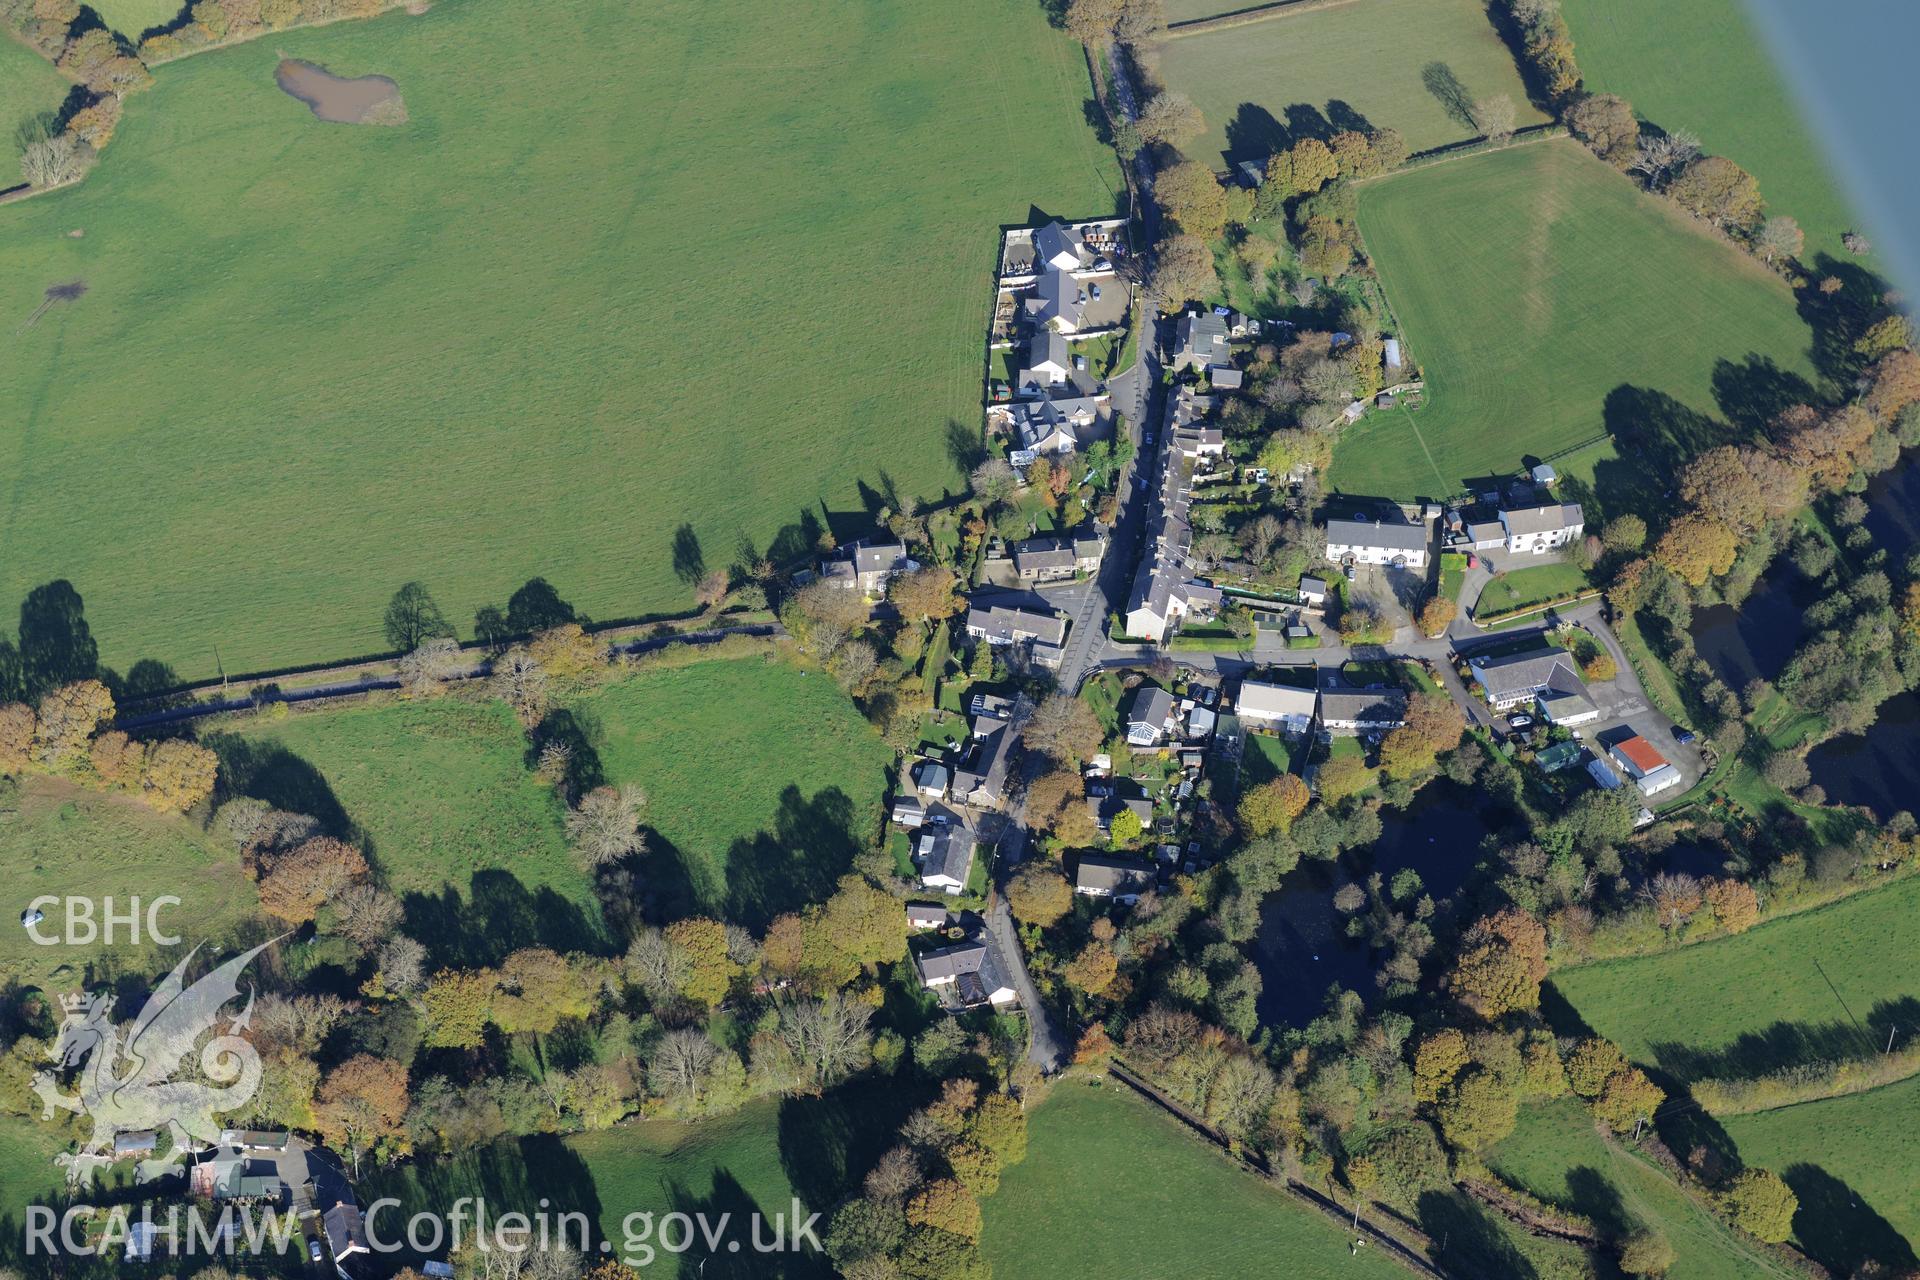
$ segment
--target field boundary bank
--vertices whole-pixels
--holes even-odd
[[[299,706],[360,700],[373,693],[400,690],[402,683],[389,660],[357,663],[333,670],[346,674],[361,672],[361,678],[350,684],[327,684],[282,691],[274,681],[256,681],[239,696],[225,697],[116,718],[113,726],[123,731],[177,724],[276,705]],[[777,623],[756,623],[632,639],[626,643],[610,643],[617,656],[641,656],[681,645],[714,646],[736,637],[777,640],[787,635],[784,627]],[[485,652],[473,666],[438,682],[445,685],[483,680],[492,674],[493,654]],[[319,668],[309,674],[327,674],[329,669]],[[606,636],[616,628],[598,633]]]
[[[1275,3],[1250,6],[1215,15],[1168,24],[1162,38],[1175,38],[1252,23],[1297,12],[1311,12],[1340,7],[1360,2],[1360,0],[1276,0]]]
[[[1352,1213],[1329,1197],[1271,1168],[1236,1148],[1226,1137],[1116,1059],[1108,1063],[1106,1072],[1213,1145],[1246,1170],[1275,1185],[1296,1200],[1333,1221],[1347,1234],[1354,1232]],[[1412,1227],[1405,1228],[1421,1238],[1419,1248],[1382,1229],[1375,1222],[1362,1220],[1358,1230],[1383,1248],[1388,1255],[1410,1271],[1437,1280],[1456,1280],[1419,1251],[1431,1247],[1432,1242]],[[1395,1221],[1404,1221],[1381,1206]]]
[[[1533,615],[1599,598],[1606,593],[1598,588],[1589,591],[1556,597],[1544,601],[1529,603],[1511,610],[1483,616],[1476,614],[1470,618],[1477,626],[1494,627],[1524,619]]]
[[[1720,932],[1690,941],[1680,941],[1652,948],[1626,951],[1616,954],[1557,964],[1549,960],[1549,982],[1556,974],[1604,965],[1625,963],[1669,954],[1748,935],[1765,926],[1828,908],[1835,908],[1859,898],[1879,892],[1891,890],[1920,874],[1920,865],[1913,869],[1892,872],[1882,881],[1857,887],[1817,900],[1789,905],[1767,914],[1750,929],[1738,934]]]
[[[1829,1072],[1830,1079],[1810,1083],[1807,1088],[1821,1090],[1798,1096],[1787,1096],[1765,1101],[1738,1096],[1744,1090],[1762,1091],[1767,1084],[1794,1072],[1791,1067],[1766,1075],[1743,1077],[1705,1077],[1687,1083],[1688,1092],[1703,1112],[1714,1117],[1755,1115],[1868,1094],[1908,1082],[1920,1073],[1920,1040],[1888,1052],[1874,1050],[1858,1057],[1805,1064],[1803,1069]],[[1791,1082],[1779,1084],[1783,1091],[1793,1089]],[[1700,1096],[1704,1087],[1708,1096]]]

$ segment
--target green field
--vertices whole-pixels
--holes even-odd
[[[1524,1108],[1515,1132],[1486,1153],[1487,1164],[1504,1180],[1557,1207],[1589,1217],[1609,1239],[1616,1239],[1642,1224],[1661,1230],[1672,1244],[1677,1258],[1667,1276],[1672,1280],[1730,1280],[1766,1276],[1794,1277],[1799,1273],[1769,1257],[1763,1250],[1731,1230],[1708,1209],[1692,1201],[1665,1173],[1602,1139],[1585,1109],[1576,1099],[1564,1099]]]
[[[659,890],[691,897],[691,905],[758,928],[770,915],[825,897],[857,849],[877,837],[892,753],[830,678],[777,661],[746,657],[649,672],[615,683],[574,705],[588,727],[609,781],[639,783],[651,798],[646,821],[667,847],[654,850],[648,870]]]
[[[576,904],[592,904],[590,886],[564,843],[561,800],[526,767],[527,737],[504,703],[445,697],[417,703],[400,702],[303,713],[246,729],[236,737],[210,736],[209,743],[222,753],[226,785],[292,810],[311,813],[335,831],[362,837],[388,888],[398,894],[436,894],[449,887],[466,894],[478,873],[505,871],[530,892],[551,889]]]
[[[1588,90],[1618,93],[1631,101],[1639,115],[1667,130],[1690,129],[1700,137],[1706,151],[1729,157],[1756,175],[1770,212],[1795,216],[1807,233],[1806,260],[1821,251],[1844,258],[1840,235],[1856,226],[1839,182],[1739,0],[1692,0],[1681,6],[1654,0],[1565,0],[1564,13],[1576,43],[1576,53]]]
[[[188,6],[181,0],[102,0],[97,4],[92,6],[110,28],[121,33],[137,44],[142,34],[151,29],[168,26]]]
[[[732,563],[742,539],[798,553],[832,510],[846,537],[889,492],[936,497],[958,481],[948,427],[978,425],[980,356],[997,227],[1041,209],[1081,216],[1112,210],[1117,164],[1082,120],[1089,89],[1082,52],[1029,0],[930,6],[906,0],[837,0],[774,8],[661,0],[638,22],[628,6],[592,0],[565,17],[487,0],[444,0],[427,12],[286,33],[162,66],[81,188],[0,210],[0,309],[9,330],[0,431],[0,600],[57,576],[75,582],[110,666],[155,656],[194,676],[258,669],[384,650],[380,611],[398,584],[420,578],[459,625],[537,573],[600,620],[691,606],[675,565],[676,528],[690,521],[708,568]],[[323,124],[273,83],[280,50],[350,75],[381,72],[398,80],[411,122],[391,129]],[[78,279],[89,292],[14,334],[51,284]]]
[[[1583,966],[1554,972],[1551,984],[1587,1025],[1618,1043],[1631,1059],[1656,1065],[1677,1078],[1753,1075],[1791,1062],[1860,1054],[1870,1039],[1854,1028],[1854,1021],[1886,1028],[1875,1007],[1920,997],[1920,969],[1912,959],[1920,953],[1920,879],[1911,879],[1761,925],[1744,934],[1645,957]]]
[[[1572,564],[1554,563],[1531,566],[1502,573],[1492,579],[1481,592],[1475,607],[1475,613],[1497,613],[1552,599],[1587,589],[1590,584],[1585,573]]]
[[[45,60],[0,30],[0,190],[19,184],[17,131],[33,117],[58,112],[72,85]]]
[[[1801,1211],[1796,1217],[1796,1235],[1814,1256],[1849,1273],[1867,1256],[1914,1266],[1913,1246],[1920,1240],[1920,1117],[1920,1077],[1865,1093],[1725,1119],[1721,1121],[1745,1162],[1780,1171],[1800,1196]]]
[[[1809,375],[1810,336],[1785,285],[1744,254],[1708,236],[1667,204],[1643,194],[1572,140],[1551,140],[1465,157],[1362,186],[1359,220],[1383,284],[1428,383],[1426,407],[1370,415],[1342,434],[1328,482],[1341,491],[1406,498],[1455,495],[1470,478],[1513,473],[1526,455],[1545,456],[1611,432],[1622,457],[1597,452],[1581,468],[1561,467],[1568,500],[1597,502],[1587,516],[1595,524],[1606,510],[1644,501],[1648,469],[1671,468],[1729,434],[1715,405],[1718,391],[1746,419],[1753,404],[1796,391],[1792,379]]]
[[[1193,1280],[1279,1274],[1294,1280],[1405,1275],[1395,1264],[1371,1250],[1351,1257],[1343,1229],[1239,1168],[1117,1082],[1100,1088],[1070,1077],[1032,1115],[1029,1157],[1005,1172],[999,1191],[986,1202],[982,1248],[998,1280],[1039,1280],[1072,1275],[1117,1280],[1178,1275]]]
[[[1301,138],[1349,128],[1396,128],[1415,152],[1474,137],[1478,133],[1448,101],[1508,94],[1517,106],[1520,126],[1545,120],[1528,103],[1513,60],[1476,0],[1338,0],[1248,23],[1166,38],[1157,47],[1160,77],[1170,89],[1186,94],[1203,111],[1209,132],[1185,147],[1189,155],[1219,167],[1221,156],[1258,159]],[[1215,13],[1245,5],[1215,5]]]
[[[165,972],[185,953],[126,938],[127,925],[117,926],[116,945],[37,945],[17,921],[26,904],[43,895],[112,899],[122,914],[135,896],[147,902],[167,894],[181,899],[180,907],[162,907],[156,921],[188,947],[205,941],[220,949],[254,913],[258,900],[231,847],[223,848],[186,817],[158,814],[132,798],[83,790],[53,779],[29,778],[0,810],[0,875],[7,887],[8,914],[0,936],[0,985],[15,977],[25,983],[67,989],[79,985],[87,963],[108,953],[126,962],[125,968],[143,973]],[[64,910],[49,910],[41,936],[63,936]]]

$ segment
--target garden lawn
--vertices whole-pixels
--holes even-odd
[[[1646,474],[1670,470],[1735,433],[1716,416],[1716,389],[1727,391],[1749,429],[1777,397],[1807,394],[1795,381],[1809,374],[1810,336],[1785,285],[1746,255],[1712,238],[1667,203],[1642,193],[1571,139],[1555,139],[1464,157],[1362,185],[1359,194],[1359,225],[1429,391],[1425,408],[1371,414],[1342,434],[1328,481],[1340,491],[1405,498],[1457,495],[1473,478],[1512,474],[1527,456],[1547,456],[1610,432],[1614,449],[1585,456],[1582,471],[1563,468],[1563,498],[1588,503],[1589,524],[1650,499]],[[1749,369],[1750,355],[1779,366]]]
[[[1587,1025],[1620,1045],[1630,1059],[1657,1065],[1678,1079],[1755,1074],[1796,1061],[1863,1052],[1867,1040],[1884,1040],[1886,1027],[1874,1010],[1883,1003],[1920,996],[1920,879],[1910,879],[1760,925],[1742,935],[1697,944],[1650,956],[1557,970],[1550,982]],[[1854,1027],[1854,1018],[1878,1030],[1863,1037]]]
[[[1721,1122],[1745,1163],[1779,1171],[1800,1195],[1801,1209],[1795,1220],[1796,1235],[1815,1257],[1850,1274],[1867,1255],[1913,1267],[1913,1252],[1900,1257],[1897,1244],[1889,1246],[1890,1232],[1905,1238],[1911,1251],[1920,1241],[1920,1129],[1920,1077],[1871,1091],[1742,1116],[1725,1117]]]
[[[642,872],[656,890],[675,898],[687,910],[704,910],[758,929],[775,914],[826,898],[858,849],[877,842],[892,753],[831,678],[769,658],[743,658],[645,670],[575,702],[609,782],[639,784],[650,797],[646,823],[659,836]]]
[[[59,111],[72,85],[44,59],[0,30],[0,190],[19,183],[19,130],[35,117],[43,115],[52,116]]]
[[[562,801],[526,767],[527,737],[505,703],[478,699],[477,691],[414,702],[398,701],[297,714],[247,727],[234,737],[212,736],[209,741],[222,755],[227,786],[294,811],[311,813],[337,834],[361,837],[388,888],[398,894],[469,893],[479,876],[505,872],[531,893],[549,890],[578,905],[592,905],[591,885],[565,844]]]
[[[1041,210],[1081,217],[1113,210],[1118,166],[1084,121],[1085,57],[1032,0],[835,0],[773,7],[662,0],[645,7],[585,0],[565,13],[485,0],[443,0],[428,11],[288,32],[162,65],[85,184],[0,209],[0,319],[10,334],[0,379],[0,601],[55,577],[75,583],[109,666],[154,657],[196,676],[255,670],[381,651],[383,605],[403,581],[422,580],[459,627],[536,574],[602,621],[691,607],[694,571],[732,563],[744,539],[781,557],[809,551],[829,508],[843,540],[869,522],[861,488],[893,507],[960,484],[949,428],[978,435],[980,355],[998,226]],[[280,50],[350,76],[379,72],[397,80],[411,120],[389,128],[322,123],[273,81]],[[50,284],[78,279],[89,292],[15,334]]]
[[[1735,1280],[1763,1276],[1794,1277],[1798,1273],[1770,1257],[1759,1246],[1733,1232],[1709,1210],[1691,1200],[1666,1174],[1601,1138],[1584,1106],[1572,1098],[1523,1107],[1515,1133],[1486,1152],[1485,1161],[1502,1179],[1555,1206],[1591,1218],[1611,1238],[1618,1238],[1642,1223],[1660,1230],[1672,1244],[1677,1258],[1667,1276],[1672,1280]]]
[[[1587,589],[1590,584],[1586,574],[1573,564],[1556,563],[1539,565],[1505,572],[1492,578],[1482,592],[1475,606],[1475,613],[1498,613],[1558,598]]]
[[[1739,0],[1692,0],[1681,6],[1654,0],[1566,0],[1563,10],[1576,44],[1576,55],[1588,90],[1617,93],[1631,101],[1638,115],[1667,130],[1688,129],[1699,135],[1706,152],[1727,156],[1754,174],[1771,213],[1793,215],[1807,234],[1806,261],[1819,252],[1847,258],[1839,237],[1855,226],[1842,187]]]
[[[1281,1274],[1295,1280],[1341,1277],[1402,1277],[1404,1272],[1373,1249],[1351,1256],[1343,1229],[1232,1162],[1120,1084],[1094,1085],[1070,1076],[1032,1113],[1028,1157],[1004,1172],[999,1190],[984,1202],[985,1230],[980,1244],[998,1280],[1045,1280],[1068,1275],[1120,1280],[1178,1275],[1191,1280]]]
[[[1529,105],[1513,59],[1476,0],[1345,0],[1329,4],[1305,4],[1264,19],[1163,39],[1158,46],[1160,77],[1170,90],[1186,94],[1204,113],[1208,132],[1184,147],[1187,155],[1220,168],[1222,155],[1259,161],[1305,136],[1325,137],[1342,129],[1396,128],[1415,152],[1479,136],[1454,103],[1506,94],[1515,102],[1521,127],[1546,119]],[[1464,91],[1432,89],[1449,78]]]
[[[112,954],[119,970],[151,976],[166,973],[197,943],[224,953],[236,939],[240,926],[255,918],[258,897],[231,847],[223,847],[186,816],[158,814],[131,797],[85,790],[57,780],[29,776],[8,799],[0,792],[0,879],[7,886],[8,915],[0,935],[0,986],[15,978],[27,985],[70,990],[89,962]],[[136,897],[147,903],[169,894],[182,900],[179,906],[160,907],[156,921],[163,931],[180,937],[179,947],[148,944],[143,910],[141,942],[133,944],[124,924],[117,926],[115,945],[37,945],[17,921],[29,902],[43,895],[95,899],[98,924],[104,927],[103,899],[111,897],[122,914]],[[44,937],[63,936],[64,910],[52,907],[39,930]],[[56,976],[54,971],[65,964],[73,971]],[[138,1009],[121,1008],[120,1015],[131,1017]]]

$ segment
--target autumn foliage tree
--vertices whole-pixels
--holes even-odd
[[[404,1121],[410,1100],[407,1069],[403,1064],[362,1053],[349,1058],[330,1071],[321,1085],[313,1108],[316,1128],[329,1144],[349,1152],[356,1165],[362,1153],[379,1146],[399,1147],[405,1135]]]
[[[1466,727],[1464,714],[1452,699],[1440,693],[1420,692],[1410,698],[1404,724],[1388,733],[1381,743],[1381,765],[1397,777],[1404,777],[1432,765],[1440,753],[1456,747]]]
[[[1305,783],[1294,774],[1283,774],[1270,781],[1248,789],[1241,797],[1236,812],[1239,822],[1250,835],[1261,836],[1290,828],[1293,822],[1306,808],[1312,795]]]
[[[1072,907],[1073,888],[1055,866],[1037,860],[1026,863],[1009,881],[1007,887],[1008,905],[1015,917],[1023,922],[1046,927],[1058,922]]]
[[[1490,1021],[1511,1012],[1538,1007],[1540,985],[1547,975],[1547,944],[1545,928],[1531,916],[1511,906],[1475,922],[1465,933],[1454,965],[1448,976],[1448,986],[1456,998],[1477,1015]]]
[[[368,875],[369,868],[359,848],[337,838],[321,836],[310,839],[270,860],[258,884],[262,908],[276,918],[296,924],[312,920],[322,906],[348,885]]]

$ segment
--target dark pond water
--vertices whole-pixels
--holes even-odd
[[[1920,696],[1907,691],[1881,704],[1876,720],[1863,735],[1849,735],[1828,740],[1810,751],[1807,759],[1812,781],[1823,787],[1830,803],[1868,806],[1882,821],[1901,810],[1920,813]]]
[[[1724,683],[1737,692],[1754,678],[1775,679],[1787,663],[1801,639],[1804,628],[1803,609],[1816,598],[1817,590],[1784,555],[1761,577],[1748,597],[1738,605],[1722,604],[1695,610],[1690,630],[1698,652]]]
[[[1305,864],[1264,904],[1261,928],[1250,949],[1264,980],[1259,1009],[1263,1024],[1303,1025],[1323,1011],[1327,988],[1337,983],[1370,998],[1375,994],[1375,957],[1366,944],[1349,940],[1344,933],[1346,919],[1332,904],[1339,888],[1376,870],[1387,878],[1409,866],[1421,875],[1426,891],[1439,900],[1459,890],[1478,858],[1481,842],[1503,815],[1489,813],[1470,790],[1444,780],[1427,785],[1407,810],[1384,810],[1382,836],[1370,849],[1351,851],[1337,865]]]

